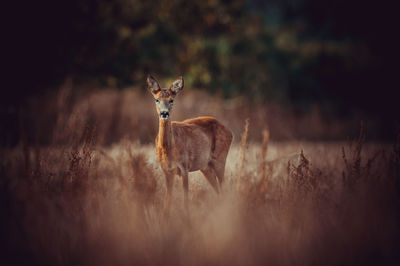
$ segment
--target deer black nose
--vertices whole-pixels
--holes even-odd
[[[160,112],[160,114],[161,118],[165,118],[163,119],[168,118],[169,114],[169,112],[165,111],[164,111]]]

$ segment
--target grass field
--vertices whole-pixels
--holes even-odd
[[[263,143],[247,143],[245,133],[240,144],[234,144],[227,159],[226,176],[222,195],[217,195],[199,172],[191,173],[189,179],[190,214],[184,212],[181,180],[176,176],[171,212],[166,216],[162,205],[165,189],[163,175],[156,162],[154,146],[136,144],[127,140],[109,147],[96,146],[91,132],[88,128],[83,144],[75,147],[30,149],[26,147],[4,153],[2,171],[5,177],[1,182],[3,209],[2,227],[6,228],[2,245],[10,263],[46,265],[229,265],[376,265],[395,264],[398,258],[397,251],[399,240],[399,182],[398,178],[399,150],[384,144],[364,144],[361,140],[350,145],[346,143],[299,142],[269,143],[266,135]]]
[[[184,211],[181,178],[175,177],[172,207],[168,216],[163,207],[165,192],[164,176],[156,161],[154,144],[134,141],[129,136],[107,145],[108,134],[103,128],[116,127],[100,107],[103,120],[96,128],[90,122],[83,126],[73,121],[81,119],[74,110],[58,112],[51,144],[29,145],[22,133],[19,147],[1,150],[0,209],[2,215],[0,223],[2,265],[396,265],[400,260],[397,249],[400,245],[400,177],[400,141],[394,144],[366,142],[363,127],[358,138],[351,142],[337,142],[275,141],[260,124],[263,117],[251,119],[249,127],[245,130],[243,119],[239,130],[236,122],[225,122],[233,127],[235,141],[228,155],[223,193],[218,196],[199,172],[189,173],[189,214]],[[143,132],[132,132],[151,138],[155,137],[154,130],[142,128]],[[138,118],[147,113],[149,126],[156,116],[143,111]],[[117,112],[123,117],[125,108]],[[135,124],[137,128],[144,124],[139,121]],[[144,106],[137,103],[136,110]]]

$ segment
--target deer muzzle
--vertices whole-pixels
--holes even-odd
[[[167,111],[164,111],[160,112],[160,118],[163,119],[168,119],[169,115],[169,112]]]

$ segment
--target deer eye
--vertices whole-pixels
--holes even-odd
[[[168,102],[171,104],[175,101],[172,99]]]
[[[157,104],[160,103],[159,99],[156,99],[155,101]]]

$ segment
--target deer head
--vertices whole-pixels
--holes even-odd
[[[184,86],[184,82],[182,77],[180,77],[171,84],[169,88],[161,88],[155,78],[150,75],[148,75],[146,83],[148,89],[152,94],[155,100],[157,112],[161,120],[165,120],[169,119],[170,114],[172,110],[174,99],[178,93],[182,90]]]

